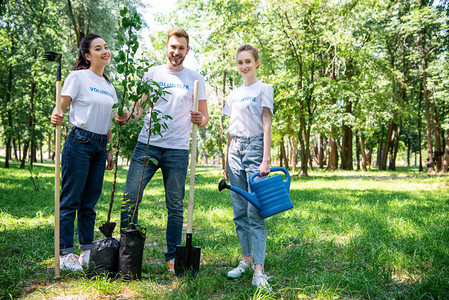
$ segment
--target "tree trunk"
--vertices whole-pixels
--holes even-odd
[[[343,170],[353,170],[353,135],[352,128],[343,121],[342,128],[343,135],[342,138],[342,162],[341,166]],[[347,62],[346,66],[346,78],[350,83],[353,75],[353,68],[354,66],[352,57],[350,57]],[[346,99],[345,112],[347,115],[351,115],[353,109],[352,102]]]
[[[395,171],[395,166],[394,153],[393,155],[394,149],[394,144],[396,136],[396,128],[397,126],[395,125],[393,130],[390,142],[390,145],[388,149],[386,147],[385,151],[387,151],[389,160],[389,164],[388,169],[392,171]]]
[[[284,165],[282,166],[288,170],[289,169],[288,162],[289,164],[288,159],[285,148],[284,138],[282,137],[280,144],[281,150],[281,167],[282,165],[282,161]]]
[[[386,170],[386,164],[389,152],[389,150],[391,146],[392,139],[394,136],[394,131],[395,125],[394,121],[391,121],[389,125],[389,126],[386,137],[385,138],[385,146],[383,149],[382,154],[381,163],[379,167],[379,170]]]
[[[29,129],[29,139],[26,143],[26,149],[28,152],[28,148],[31,147],[31,153],[30,164],[36,161],[36,151],[37,147],[36,142],[36,135],[35,133],[36,129],[35,125],[36,123],[35,108],[35,104],[34,104],[37,91],[37,84],[35,78],[35,71],[32,71],[31,76],[31,81],[30,104],[30,113],[28,123]],[[38,24],[35,31],[40,31],[41,27],[43,27],[44,14],[46,10],[47,3],[45,2],[40,12]],[[33,50],[33,55],[34,61],[38,61],[38,48],[39,38]],[[24,163],[26,159],[26,156],[22,158],[21,168],[24,167]]]
[[[297,172],[297,165],[298,159],[297,161],[298,156],[297,149],[297,144],[295,136],[296,135],[292,135],[291,139],[292,147],[292,158],[291,162],[292,166],[292,172],[295,173]]]
[[[401,136],[401,133],[402,121],[401,121],[399,126],[397,126],[396,137],[394,144],[393,154],[393,158],[394,164],[395,164],[397,157],[398,150],[399,148],[399,144]]]
[[[311,154],[310,147],[310,137],[311,125],[310,123],[308,124],[306,124],[305,136],[306,144],[306,156],[309,163],[309,168],[311,172],[313,170],[313,166],[311,157],[310,152]],[[310,122],[310,116],[309,118],[309,122]]]
[[[308,159],[309,170],[312,171],[313,169],[313,162],[312,155],[309,154]]]
[[[427,64],[426,35],[426,28],[424,27],[421,31],[420,41],[422,53],[421,51],[421,66],[423,74],[422,75],[422,83],[424,99],[426,112],[426,128],[427,150],[428,156],[427,160],[428,174],[435,174],[435,168],[433,157],[432,129],[431,128],[431,111],[429,98],[429,94],[427,84],[428,73],[427,68],[428,68]]]
[[[9,129],[12,129],[13,124],[12,115],[11,109],[10,109],[8,104],[11,103],[12,93],[12,87],[13,77],[12,68],[12,64],[9,64],[8,77],[7,91],[6,95],[7,113],[7,120]],[[9,169],[9,162],[11,159],[11,147],[12,137],[12,135],[10,130],[7,134],[6,132],[6,144],[5,163],[4,167]],[[12,46],[13,44],[12,49],[14,48],[14,42],[13,38],[11,38]]]
[[[28,130],[30,131],[29,136],[29,141],[27,141],[27,146],[30,147],[30,162],[31,166],[35,161],[36,163],[36,146],[34,141],[35,137],[35,108],[34,103],[36,92],[36,83],[34,80],[34,73],[33,75],[33,82],[31,83],[30,104],[30,113],[28,121],[28,126],[29,126]],[[22,161],[23,160],[27,158],[22,157]],[[36,56],[37,58],[37,54],[36,52]]]
[[[11,142],[12,140],[9,136],[6,141],[5,150],[5,161],[4,168],[8,168],[10,167],[9,162],[11,159]]]
[[[71,20],[72,24],[75,34],[77,40],[77,44],[75,45],[79,45],[81,40],[82,39],[84,35],[82,37],[82,30],[80,30],[80,24],[77,24],[77,23],[74,16],[71,2],[72,1],[68,0],[67,1],[69,12],[69,16]]]
[[[8,70],[8,77],[6,97],[7,115],[7,120],[8,128],[12,130],[6,133],[6,145],[5,163],[4,167],[9,169],[9,162],[11,159],[11,149],[12,135],[13,119],[13,115],[9,103],[10,105],[12,97],[13,77],[13,67],[11,63],[9,63]],[[10,52],[14,54],[15,48],[14,34],[11,34],[10,39],[11,37],[11,47]],[[8,29],[10,25],[8,21]]]
[[[363,136],[361,131],[360,130],[359,136],[360,146],[360,150],[362,158],[361,167],[362,171],[367,171],[366,167],[367,165],[367,155],[364,142]]]
[[[289,161],[292,166],[292,172],[296,174],[295,158],[296,153],[294,149],[295,149],[296,145],[295,141],[294,136],[289,136],[287,137],[289,148]]]
[[[320,169],[323,169],[324,167],[324,151],[326,151],[322,148],[324,148],[323,144],[324,144],[323,138],[321,134],[319,134],[317,139],[318,144],[317,148],[318,164]]]
[[[301,163],[300,176],[303,177],[308,177],[307,170],[308,159],[306,146],[303,139],[302,134],[304,129],[304,125],[305,119],[304,121],[303,117],[300,117],[300,129],[298,133],[298,138],[300,142],[301,154]]]
[[[37,162],[37,148],[36,144],[34,140],[32,140],[31,143],[30,160],[31,161],[34,163]]]
[[[384,145],[383,144],[379,144],[378,151],[377,149],[376,165],[377,166],[379,167],[379,170],[381,170],[381,162],[383,155],[383,151],[384,147],[383,147]]]
[[[201,127],[203,128],[199,128],[201,132],[202,132],[201,137],[203,141],[203,152],[204,164],[207,165],[208,163],[208,154],[205,147],[204,146],[206,143],[206,138],[207,140],[206,133],[206,127]]]
[[[18,162],[21,161],[22,161],[22,142],[20,138],[18,140]]]
[[[23,154],[22,155],[20,169],[24,169],[25,167],[27,157],[28,153],[29,146],[30,142],[29,141],[25,141],[23,150]],[[31,165],[31,162],[30,163]]]
[[[345,170],[353,170],[352,159],[353,161],[352,148],[352,134],[353,136],[352,129],[348,126],[344,124],[342,126],[343,133],[342,142],[342,169]]]
[[[282,167],[283,165],[283,161],[282,150],[282,146],[280,143],[279,150],[279,166]]]
[[[52,153],[51,160],[54,161],[55,161],[56,151],[56,141],[55,141]],[[53,131],[55,133],[54,135],[55,140],[56,138],[56,130],[55,128]],[[62,141],[61,142],[62,144]]]
[[[51,141],[52,137],[51,132],[48,132],[48,143],[47,141],[48,145],[48,159],[51,159]]]
[[[410,142],[408,142],[407,147],[407,156],[406,163],[407,167],[410,167],[410,159],[411,151]]]
[[[328,161],[327,170],[337,170],[338,168],[338,153],[337,146],[336,142],[334,138],[334,133],[335,129],[336,128],[332,127],[329,134],[328,141],[329,156]]]
[[[449,163],[449,129],[447,132],[447,139],[445,147],[444,155],[443,159],[441,172],[442,174],[446,174],[448,173]]]
[[[355,133],[356,149],[356,165],[357,163],[356,168],[358,170],[360,170],[361,166],[360,168],[360,154],[359,139],[357,133]]]
[[[419,163],[419,171],[421,172],[423,171],[422,156],[422,140],[421,129],[422,125],[421,108],[422,100],[423,96],[422,89],[422,82],[420,85],[419,101],[418,106],[418,118],[417,123],[418,129],[418,143]]]
[[[410,167],[410,163],[411,149],[411,144],[410,135],[408,135],[407,138],[407,167]],[[408,128],[408,133],[410,133],[411,132],[410,127],[411,127],[410,124],[410,119],[409,117]]]
[[[334,138],[336,136],[335,127],[333,126],[332,125],[329,131],[328,141],[329,155],[327,166],[327,170],[337,170],[338,168],[338,153],[337,146],[336,142]],[[334,57],[337,52],[335,45],[334,47],[334,51],[330,51],[330,61],[332,62],[330,76],[331,80],[335,80],[336,79],[335,72],[335,61]],[[332,104],[336,104],[337,100],[338,99],[334,98],[332,100]]]
[[[13,151],[15,159],[16,162],[20,161],[19,160],[16,141],[13,137],[12,141],[13,147]]]
[[[433,109],[433,122],[435,146],[434,161],[436,167],[436,171],[437,173],[441,172],[442,168],[442,157],[444,153],[442,150],[441,144],[440,133],[440,129],[437,110],[435,101],[435,99],[431,105]]]
[[[401,126],[396,126],[395,131],[393,134],[390,149],[390,161],[389,170],[395,171],[396,169],[396,164],[395,166],[397,155],[400,138]]]

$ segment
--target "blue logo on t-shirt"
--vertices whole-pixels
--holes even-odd
[[[159,85],[164,87],[173,88],[183,89],[188,90],[190,89],[189,85],[183,84],[170,83],[162,82],[158,82]]]
[[[94,92],[106,95],[112,98],[113,98],[113,96],[109,91],[103,90],[98,89],[94,87],[90,87],[90,90]]]
[[[238,99],[234,99],[233,98],[232,103],[236,103],[249,102],[249,101],[254,102],[256,101],[256,97],[243,97],[245,98]]]

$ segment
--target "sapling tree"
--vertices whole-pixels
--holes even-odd
[[[139,43],[137,33],[141,28],[142,24],[141,18],[137,12],[124,7],[120,12],[118,39],[116,46],[118,53],[114,58],[117,63],[117,71],[120,77],[119,82],[123,90],[122,97],[115,106],[118,115],[123,116],[125,107],[134,103],[131,109],[129,118],[135,119],[135,109],[136,103],[140,101],[141,108],[145,111],[149,110],[151,117],[149,129],[149,137],[153,134],[160,134],[162,129],[166,129],[167,127],[165,120],[172,118],[167,115],[162,115],[160,111],[154,109],[154,104],[159,100],[164,99],[163,96],[168,93],[165,89],[156,82],[152,80],[143,80],[144,73],[148,71],[150,64],[148,60],[142,58],[138,58],[138,53]],[[122,124],[115,124],[111,130],[115,137],[112,141],[115,148],[114,161],[115,166],[111,197],[107,221],[109,223],[113,203],[116,186],[117,170],[117,163],[120,152]],[[142,97],[145,95],[149,96],[144,101]]]

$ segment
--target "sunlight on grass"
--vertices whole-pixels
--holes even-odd
[[[54,219],[53,215],[49,215],[41,211],[36,212],[35,217],[25,217],[27,218],[19,217],[15,217],[10,214],[0,211],[0,232],[7,229],[9,230],[14,229],[15,231],[26,230],[33,228],[44,226],[54,226]]]
[[[290,196],[295,208],[266,219],[267,241],[266,271],[273,279],[270,283],[275,291],[270,297],[259,294],[251,284],[251,273],[237,280],[228,280],[225,274],[241,260],[241,252],[233,221],[233,211],[229,191],[218,192],[217,184],[223,174],[220,168],[198,166],[196,176],[193,233],[193,245],[201,247],[201,271],[195,279],[177,278],[166,271],[164,258],[167,215],[162,177],[159,171],[146,188],[139,212],[139,224],[147,227],[142,280],[126,283],[119,280],[88,280],[79,275],[64,273],[60,282],[53,281],[53,269],[46,269],[53,264],[53,218],[54,194],[52,183],[52,168],[44,164],[36,167],[42,180],[39,192],[35,192],[26,170],[13,169],[6,171],[0,168],[0,187],[5,190],[0,196],[1,209],[0,214],[0,278],[3,296],[9,293],[18,296],[25,291],[29,299],[55,298],[104,299],[124,298],[149,299],[200,299],[223,298],[246,299],[354,299],[417,298],[426,297],[441,298],[449,293],[449,278],[447,270],[449,263],[449,185],[447,176],[427,176],[414,170],[410,171],[330,172],[315,170],[306,178],[292,176]],[[97,227],[106,221],[113,173],[107,171],[102,195],[97,205]],[[126,179],[126,168],[119,168],[119,176],[111,221],[119,223],[120,203]],[[187,176],[184,206],[187,208],[189,181]],[[95,238],[103,238],[102,234],[96,229]],[[119,239],[119,225],[113,235]],[[188,221],[186,208],[183,222]]]

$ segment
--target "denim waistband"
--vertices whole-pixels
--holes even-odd
[[[233,140],[239,141],[242,142],[251,142],[252,140],[256,140],[263,139],[263,134],[260,134],[260,135],[248,137],[239,136],[233,135],[231,136]]]
[[[106,140],[107,142],[108,135],[106,134],[102,134],[94,133],[90,131],[74,126],[72,129],[72,133],[73,132],[77,131],[81,133],[85,136],[91,138],[92,140],[96,140],[101,141]]]

